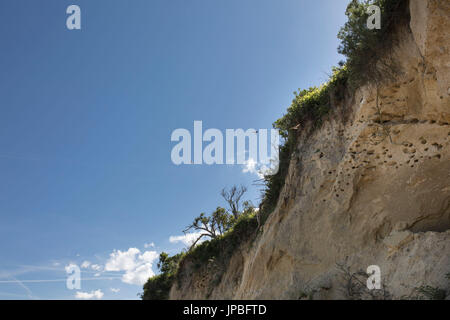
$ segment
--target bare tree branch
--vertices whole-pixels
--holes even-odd
[[[240,214],[241,199],[247,190],[247,188],[243,186],[237,187],[238,186],[234,186],[229,189],[230,190],[223,189],[221,193],[222,197],[224,198],[227,203],[229,207],[231,212],[235,218],[238,218]]]

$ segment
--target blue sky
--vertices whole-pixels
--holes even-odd
[[[74,299],[76,295],[95,298],[100,289],[103,299],[135,299],[142,289],[135,277],[142,269],[157,271],[154,256],[162,251],[176,253],[186,245],[169,241],[171,236],[182,235],[183,228],[200,212],[210,212],[219,205],[225,206],[219,194],[223,187],[242,184],[249,188],[247,198],[258,204],[260,189],[252,184],[257,175],[242,172],[244,167],[219,165],[175,166],[169,157],[175,144],[170,141],[172,131],[178,128],[193,130],[193,120],[202,120],[204,128],[271,128],[272,123],[283,114],[293,98],[293,91],[319,84],[326,80],[332,66],[342,59],[337,53],[337,31],[344,23],[347,0],[135,0],[131,1],[115,0],[2,0],[0,4],[0,260],[0,299]],[[73,263],[80,266],[84,261],[81,290],[67,290],[65,266]],[[66,27],[66,9],[71,3],[81,7],[82,29],[69,31]]]

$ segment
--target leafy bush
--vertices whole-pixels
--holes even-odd
[[[223,189],[221,193],[222,196],[229,206],[229,210],[219,207],[212,213],[208,216],[204,213],[202,213],[197,217],[194,220],[183,232],[185,233],[189,231],[199,232],[200,234],[190,247],[189,251],[196,246],[196,245],[202,238],[207,237],[211,239],[214,239],[221,236],[235,225],[241,215],[247,215],[254,212],[254,208],[250,201],[243,201],[241,200],[248,188],[241,186],[240,187],[234,186],[229,190]],[[242,206],[243,210],[239,210]]]
[[[195,263],[194,267],[198,269],[205,265],[212,260],[213,260],[217,263],[225,264],[228,259],[238,246],[247,240],[253,235],[255,235],[258,226],[255,211],[247,211],[240,215],[231,228],[222,235],[210,240],[204,242],[191,249],[183,258],[181,262],[182,263],[186,261],[191,261]]]
[[[164,300],[169,298],[169,294],[172,287],[177,279],[180,284],[181,276],[179,270],[188,262],[193,262],[194,269],[198,269],[209,266],[210,262],[214,262],[215,266],[219,266],[223,272],[229,258],[240,244],[248,240],[251,236],[255,235],[258,225],[256,217],[256,209],[248,202],[242,202],[243,210],[238,212],[237,217],[233,214],[220,207],[210,216],[206,216],[202,214],[194,220],[193,225],[206,232],[204,228],[214,233],[214,237],[210,235],[210,239],[196,246],[192,246],[188,252],[183,252],[174,256],[169,257],[167,253],[161,252],[157,266],[161,273],[151,278],[145,283],[143,292],[140,297],[144,300]],[[220,280],[222,273],[217,272],[216,279]]]
[[[180,260],[184,257],[185,253],[180,253],[171,257],[169,257],[167,253],[163,252],[160,254],[159,261],[157,266],[161,272],[160,274],[150,278],[148,280],[144,285],[144,290],[140,297],[144,300],[168,300],[170,291],[175,279],[178,269]]]
[[[381,82],[385,80],[393,79],[399,71],[396,66],[392,61],[391,56],[392,49],[396,40],[393,32],[395,27],[401,23],[409,21],[409,16],[407,6],[408,0],[352,0],[347,7],[346,12],[348,20],[338,33],[338,38],[342,41],[337,51],[347,57],[347,65],[349,73],[349,84],[354,88],[370,81],[375,82]],[[367,10],[370,5],[377,5],[381,10],[381,29],[372,29],[367,28],[367,21],[369,17]]]
[[[208,216],[204,213],[202,213],[197,217],[194,220],[183,232],[185,233],[190,231],[199,232],[201,233],[193,243],[192,242],[191,248],[195,247],[196,245],[202,238],[207,237],[214,239],[220,236],[225,232],[231,228],[235,220],[234,216],[226,211],[227,210],[219,206],[215,211]]]

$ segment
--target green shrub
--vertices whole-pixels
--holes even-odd
[[[347,57],[347,64],[349,75],[349,84],[353,89],[368,82],[381,82],[385,80],[392,80],[399,71],[391,58],[392,49],[396,41],[394,34],[394,28],[402,23],[406,25],[409,20],[408,0],[352,0],[347,7],[346,12],[348,20],[338,33],[338,38],[342,41],[337,51]],[[367,28],[367,22],[369,15],[367,12],[369,5],[377,5],[381,10],[381,29],[372,29]]]
[[[231,255],[239,246],[241,244],[249,239],[256,234],[257,226],[258,226],[256,217],[254,212],[242,214],[236,221],[233,227],[232,227],[222,235],[210,240],[205,241],[193,248],[188,252],[185,255],[182,260],[187,261],[191,261],[195,263],[195,268],[197,269],[207,265],[210,261],[214,260],[216,263],[225,264]]]
[[[144,300],[165,300],[169,299],[169,294],[172,286],[174,282],[174,275],[168,275],[163,273],[150,278],[144,285],[144,291],[141,297]]]
[[[177,279],[179,285],[182,276],[179,271],[186,262],[192,262],[195,270],[208,267],[211,262],[214,262],[215,266],[219,266],[221,271],[217,272],[216,277],[216,282],[220,281],[223,272],[231,256],[238,247],[241,244],[255,236],[257,228],[257,221],[255,211],[248,209],[242,213],[233,226],[226,232],[222,235],[210,240],[208,240],[198,245],[187,252],[183,252],[171,257],[166,253],[161,253],[159,258],[158,267],[161,273],[148,279],[144,286],[144,290],[140,297],[144,300],[165,300],[169,298],[169,294],[172,287]]]
[[[183,257],[184,257],[185,253],[180,253],[171,257],[169,257],[167,253],[163,252],[160,255],[158,264],[157,265],[161,273],[148,279],[143,288],[143,292],[140,297],[144,300],[167,300],[169,297],[170,290],[176,278],[177,270],[178,272],[179,263]]]

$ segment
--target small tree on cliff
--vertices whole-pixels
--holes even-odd
[[[201,239],[206,238],[214,239],[222,235],[233,227],[241,215],[248,215],[254,212],[254,208],[250,201],[242,201],[243,196],[247,190],[245,187],[241,186],[240,187],[234,186],[228,190],[223,189],[221,194],[229,206],[229,211],[222,207],[218,207],[212,214],[208,216],[204,213],[195,218],[193,222],[183,230],[185,234],[189,232],[197,232],[199,235],[189,248],[190,251]]]
[[[202,238],[207,237],[212,239],[216,238],[221,235],[229,229],[232,225],[234,218],[223,207],[219,207],[209,216],[205,215],[205,213],[201,213],[198,217],[196,217],[192,223],[183,231],[185,234],[191,231],[200,232],[200,234],[197,238],[192,244],[190,248],[193,248]]]
[[[240,210],[241,204],[241,200],[243,196],[247,190],[247,188],[243,186],[237,187],[236,185],[227,190],[224,188],[221,192],[221,194],[224,199],[227,203],[233,216],[237,219],[241,213]]]

